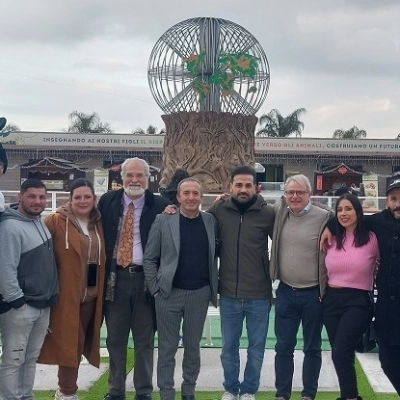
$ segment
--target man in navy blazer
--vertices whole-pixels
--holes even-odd
[[[104,230],[106,253],[106,285],[104,311],[107,328],[107,339],[106,343],[109,354],[110,365],[108,382],[109,391],[103,400],[125,400],[127,347],[129,335],[132,331],[135,363],[133,382],[135,390],[135,400],[152,400],[153,384],[152,386],[155,323],[154,301],[145,288],[143,268],[143,256],[151,226],[155,219],[157,214],[163,211],[169,201],[161,196],[156,196],[148,190],[148,182],[150,174],[150,168],[145,160],[136,157],[125,160],[121,167],[121,175],[123,182],[123,189],[111,191],[100,197],[98,208],[102,215],[102,222]],[[129,266],[121,266],[117,256],[120,248],[120,239],[124,222],[131,202],[134,207],[132,262]]]
[[[157,381],[160,391],[161,400],[175,400],[174,379],[175,356],[178,348],[180,328],[182,321],[184,355],[182,364],[183,380],[181,386],[182,400],[195,400],[195,388],[200,369],[200,342],[210,300],[216,307],[217,301],[218,277],[216,250],[218,239],[218,229],[215,217],[199,210],[202,197],[202,190],[200,182],[193,178],[186,178],[179,183],[177,197],[180,204],[179,212],[172,216],[165,214],[157,215],[150,231],[148,243],[145,250],[143,265],[146,283],[155,300],[158,335],[158,350]]]

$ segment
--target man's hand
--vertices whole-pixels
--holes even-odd
[[[163,212],[165,214],[172,215],[176,214],[177,210],[177,206],[175,205],[170,205],[166,206],[166,207]]]
[[[225,193],[218,195],[214,201],[213,203],[216,203],[229,197],[231,195],[228,193]]]
[[[326,252],[329,247],[331,246],[332,238],[332,234],[329,230],[328,228],[325,228],[321,236],[320,243],[320,250]]]

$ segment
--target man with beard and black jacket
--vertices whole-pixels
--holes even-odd
[[[269,273],[268,238],[272,238],[275,214],[273,209],[266,202],[261,195],[256,195],[256,173],[253,167],[247,166],[241,166],[234,169],[231,174],[230,191],[230,196],[213,204],[208,211],[216,217],[219,226],[221,243],[219,278],[220,307],[222,338],[223,344],[221,358],[224,374],[224,385],[225,391],[221,400],[237,400],[238,396],[243,400],[253,400],[259,387],[261,369],[264,356],[272,294],[272,285]],[[247,351],[247,360],[243,382],[239,381],[240,366],[239,351],[239,341],[242,333],[243,323],[245,319],[249,344]]]

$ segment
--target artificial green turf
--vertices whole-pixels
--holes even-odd
[[[400,398],[395,394],[376,394],[370,385],[367,378],[357,359],[356,361],[356,367],[358,379],[359,391],[364,400],[394,400]],[[80,400],[102,400],[107,392],[108,390],[108,374],[107,370],[92,387],[89,391],[79,391],[78,394]],[[204,391],[200,392],[196,392],[196,400],[220,400],[223,392],[221,391]],[[339,396],[339,392],[319,392],[317,395],[316,400],[336,400]],[[50,391],[36,391],[35,396],[36,400],[49,400],[53,399],[55,390]],[[270,391],[268,392],[257,392],[257,400],[273,400],[276,392]],[[133,367],[133,349],[128,349],[127,372],[129,372]],[[293,392],[292,399],[299,399],[301,396],[301,392]],[[134,392],[127,392],[127,400],[133,400],[134,396]],[[155,392],[153,396],[154,400],[160,400],[159,393]],[[180,394],[178,391],[176,398],[180,400]],[[107,357],[101,361],[104,362],[108,362]]]
[[[102,400],[108,392],[108,370],[106,370],[91,388],[87,391],[78,391],[78,395],[80,400]],[[54,399],[54,395],[56,388],[57,383],[55,381],[55,389],[51,391],[35,391],[35,400],[49,400]],[[127,356],[127,374],[132,370],[134,362],[133,349],[128,349]],[[108,363],[108,358],[102,358],[101,361],[103,364],[104,362]]]

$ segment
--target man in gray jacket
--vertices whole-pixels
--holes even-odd
[[[183,381],[181,387],[182,400],[195,400],[195,388],[200,369],[200,343],[210,299],[215,306],[217,302],[218,274],[216,252],[217,232],[217,222],[212,215],[199,211],[202,195],[200,182],[193,178],[186,178],[178,184],[177,199],[180,204],[179,212],[172,216],[159,214],[152,225],[145,251],[143,265],[146,281],[150,292],[155,298],[159,350],[158,348],[157,378],[161,400],[175,400],[174,379],[175,355],[178,348],[180,327],[182,323],[184,355],[182,365],[182,373]]]
[[[294,367],[293,355],[297,340],[296,336],[301,323],[303,328],[304,344],[303,381],[302,400],[313,400],[316,396],[321,365],[321,335],[322,325],[320,300],[326,287],[326,269],[324,263],[324,254],[319,251],[319,238],[330,217],[330,213],[322,208],[312,205],[310,201],[311,191],[311,185],[306,175],[295,175],[288,178],[285,184],[285,195],[276,209],[276,215],[272,246],[270,275],[273,280],[279,279],[280,283],[276,293],[275,317],[276,351],[275,363],[276,383],[276,400],[288,400],[291,396]]]
[[[7,208],[1,217],[0,230],[0,325],[3,350],[0,368],[0,390],[3,400],[20,399],[33,399],[32,391],[34,383],[37,359],[45,337],[49,323],[49,308],[56,303],[58,290],[57,270],[53,250],[53,245],[50,232],[41,220],[40,216],[46,205],[46,187],[41,181],[34,179],[28,179],[22,185],[18,197],[19,205],[17,210]]]
[[[261,369],[264,356],[272,294],[272,286],[269,274],[268,237],[272,238],[274,219],[274,210],[268,205],[261,195],[256,195],[256,173],[253,167],[247,166],[241,166],[234,169],[231,174],[230,191],[231,196],[224,200],[214,203],[208,211],[216,217],[219,226],[221,242],[219,275],[220,273],[220,307],[222,338],[223,344],[221,358],[224,374],[224,385],[225,391],[221,400],[237,400],[239,395],[241,400],[253,400],[259,387]],[[247,351],[247,361],[242,382],[239,381],[240,366],[239,351],[239,343],[245,318],[249,344]]]

